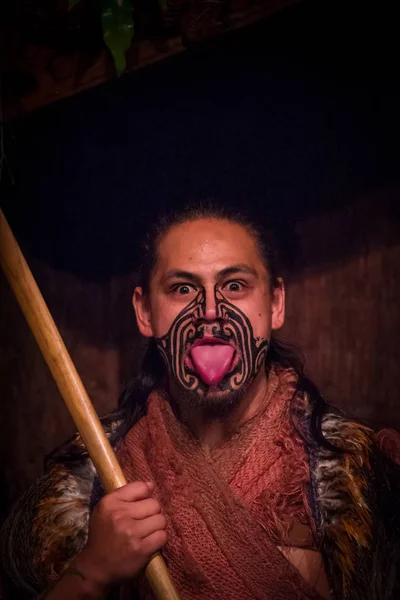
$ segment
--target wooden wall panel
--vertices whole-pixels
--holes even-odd
[[[400,429],[400,400],[398,391],[400,387],[400,352],[398,342],[400,330],[400,243],[399,190],[392,189],[377,193],[336,210],[310,217],[295,225],[294,233],[297,237],[297,266],[289,278],[287,306],[287,321],[281,334],[301,349],[306,359],[306,370],[315,380],[328,400],[338,405],[348,413],[365,420],[377,427],[391,425]]]
[[[70,436],[74,431],[74,426],[27,324],[6,281],[1,273],[0,295],[1,309],[0,326],[0,380],[1,400],[0,423],[2,434],[0,438],[0,472],[9,498],[13,499],[41,473],[44,456]],[[137,342],[137,331],[134,323],[130,299],[132,285],[129,278],[101,283],[84,282],[69,274],[59,272],[35,261],[30,261],[32,270],[86,388],[99,414],[105,414],[115,407],[124,377],[120,356],[124,354],[124,365],[129,365],[129,361]]]
[[[326,398],[350,413],[377,426],[392,425],[400,428],[400,400],[398,391],[400,387],[400,354],[398,340],[400,329],[400,289],[398,281],[400,258],[400,245],[373,250],[369,253],[353,257],[338,265],[333,265],[320,270],[311,270],[298,274],[289,286],[287,306],[287,322],[283,330],[284,337],[293,342],[301,349],[306,359],[306,370],[316,381]]]

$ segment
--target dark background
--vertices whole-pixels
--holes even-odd
[[[356,2],[305,2],[283,11],[265,21],[108,84],[49,106],[12,124],[13,139],[9,149],[13,156],[13,172],[17,183],[9,201],[12,222],[35,255],[57,266],[89,277],[130,270],[136,255],[136,235],[159,208],[212,195],[226,202],[249,205],[266,219],[286,231],[298,218],[348,202],[357,195],[398,182],[399,96],[399,47],[393,3],[380,3],[372,8]]]
[[[398,360],[400,246],[399,229],[399,47],[393,3],[321,2],[303,2],[259,23],[165,61],[50,106],[5,125],[5,140],[13,181],[5,174],[2,203],[99,413],[114,407],[122,385],[137,368],[139,342],[129,303],[138,261],[138,239],[155,215],[167,208],[210,197],[246,210],[275,230],[289,283],[288,320],[284,334],[303,350],[311,374],[333,402],[375,426],[400,425]],[[40,473],[43,455],[73,431],[73,427],[7,284],[2,279],[1,354],[2,426],[1,449],[5,508]]]

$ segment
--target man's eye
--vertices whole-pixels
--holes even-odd
[[[194,292],[194,287],[186,284],[180,284],[182,285],[178,285],[173,288],[173,291],[176,292],[181,295],[185,295],[190,294],[193,290]]]
[[[239,282],[235,281],[230,281],[232,282],[227,282],[223,287],[224,290],[231,292],[238,292],[243,290],[244,288],[243,284]]]

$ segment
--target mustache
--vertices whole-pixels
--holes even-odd
[[[233,335],[232,332],[227,333],[223,330],[222,325],[217,324],[210,327],[209,331],[205,331],[204,325],[201,325],[197,328],[195,333],[191,335],[189,334],[187,338],[187,344],[191,345],[206,338],[211,338],[217,342],[219,341],[228,344],[236,340],[236,336]]]

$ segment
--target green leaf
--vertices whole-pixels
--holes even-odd
[[[68,10],[70,10],[80,2],[80,0],[69,0]]]
[[[125,70],[126,64],[125,54],[131,44],[134,32],[134,23],[132,13],[132,5],[130,0],[102,0],[102,12],[101,16],[102,20],[103,36],[104,40],[112,54],[117,72],[120,74]]]

